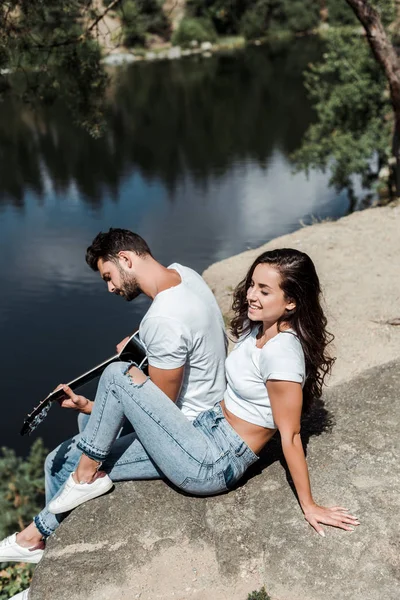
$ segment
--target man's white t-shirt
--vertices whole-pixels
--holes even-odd
[[[252,331],[239,340],[226,360],[227,389],[224,395],[224,402],[227,409],[235,415],[253,424],[272,429],[276,428],[266,385],[267,380],[279,380],[297,382],[303,386],[306,378],[305,362],[304,353],[299,339],[293,330],[287,330],[276,335],[272,338],[261,348],[256,347],[258,327],[254,327]]]
[[[227,343],[223,319],[215,297],[201,276],[190,268],[174,263],[167,268],[176,270],[181,278],[181,283],[158,293],[141,322],[139,329],[139,336],[146,349],[149,365],[162,369],[174,369],[185,365],[183,382],[177,404],[189,420],[194,420],[200,412],[207,410],[222,400],[226,389],[225,364]]]

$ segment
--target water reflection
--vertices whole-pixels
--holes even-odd
[[[136,170],[149,182],[159,178],[168,189],[172,201],[174,191],[184,172],[189,172],[201,186],[210,176],[225,173],[235,161],[252,159],[265,167],[273,150],[278,147],[285,155],[297,148],[310,119],[310,110],[302,85],[302,73],[306,64],[320,54],[320,43],[314,39],[306,39],[289,48],[281,44],[259,48],[253,47],[233,55],[218,55],[208,59],[189,60],[130,66],[114,78],[110,93],[107,134],[100,140],[91,139],[84,131],[73,126],[61,105],[34,116],[21,106],[5,103],[0,114],[0,203],[23,207],[27,188],[34,192],[39,202],[50,188],[54,194],[78,194],[82,201],[96,207],[106,198],[117,200],[121,184],[126,174]]]
[[[3,259],[2,292],[0,296],[1,400],[4,418],[0,421],[0,442],[26,452],[31,440],[17,437],[25,413],[60,382],[68,380],[114,353],[115,344],[135,329],[147,305],[144,297],[130,304],[106,293],[98,276],[90,271],[84,261],[85,248],[99,231],[116,225],[133,229],[145,237],[156,257],[166,265],[176,260],[202,271],[210,263],[297,228],[301,219],[343,215],[348,209],[347,198],[327,188],[328,175],[313,173],[308,181],[303,174],[292,175],[289,154],[298,147],[312,116],[302,84],[302,71],[320,52],[318,40],[303,39],[286,46],[251,48],[234,55],[221,55],[195,61],[134,65],[113,77],[107,119],[107,136],[97,141],[72,125],[61,104],[34,116],[24,107],[4,103],[0,116],[0,254]],[[38,431],[50,448],[74,431],[74,414],[54,409]]]

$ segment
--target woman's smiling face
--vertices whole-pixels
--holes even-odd
[[[280,285],[281,277],[278,271],[272,265],[264,263],[265,264],[258,264],[254,270],[251,282],[247,291],[248,313],[248,318],[253,321],[259,321],[264,322],[268,327],[275,323],[284,315],[286,311],[295,308],[295,304],[293,301],[286,299]]]

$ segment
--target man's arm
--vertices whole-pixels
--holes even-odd
[[[185,366],[183,366],[173,369],[162,369],[149,365],[148,371],[151,381],[165,393],[173,402],[177,401],[182,384]]]
[[[154,384],[162,390],[173,402],[177,401],[183,380],[184,370],[184,366],[174,369],[160,369],[155,367],[149,366],[149,375]],[[91,414],[94,402],[83,396],[75,394],[67,385],[60,384],[56,389],[60,389],[62,387],[66,395],[65,399],[59,401],[62,408],[71,408],[86,414]]]

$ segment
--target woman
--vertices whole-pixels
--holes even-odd
[[[167,479],[181,489],[193,494],[206,495],[221,493],[233,488],[278,429],[284,454],[305,519],[321,536],[325,536],[321,523],[352,531],[360,522],[343,507],[321,507],[312,498],[307,466],[300,437],[300,420],[303,408],[308,408],[313,399],[320,397],[324,380],[334,363],[325,350],[332,337],[326,330],[326,320],[320,302],[320,285],[312,260],[305,254],[295,249],[279,249],[261,254],[254,262],[245,278],[234,291],[232,331],[238,342],[226,361],[227,387],[223,399],[213,409],[203,412],[192,422],[188,421],[175,404],[138,369],[125,363],[116,363],[107,368],[101,377],[91,415],[77,446],[82,453],[75,470],[47,507],[54,514],[62,514],[90,499],[105,493],[112,487],[107,461],[125,418],[130,421],[146,456],[154,465],[153,476]],[[32,523],[25,540],[37,541],[25,551],[41,553],[40,533]],[[77,404],[87,404],[86,399],[65,388],[68,395]],[[133,470],[131,479],[142,479],[140,472]]]

